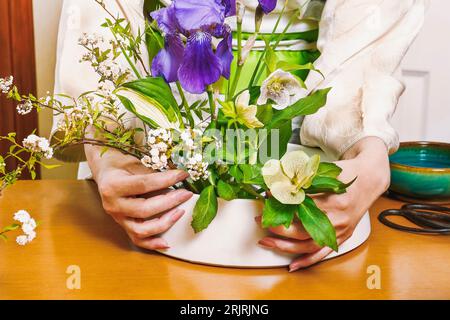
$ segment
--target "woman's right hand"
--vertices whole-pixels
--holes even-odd
[[[118,224],[122,226],[134,244],[140,247],[152,250],[169,248],[169,243],[157,236],[170,228],[184,215],[184,210],[176,208],[181,204],[192,198],[192,192],[182,189],[172,190],[168,188],[184,180],[189,176],[186,172],[179,170],[173,170],[155,173],[143,166],[141,162],[134,157],[125,155],[115,150],[110,150],[101,156],[101,148],[93,146],[86,146],[85,151],[94,179],[97,183],[104,209]]]

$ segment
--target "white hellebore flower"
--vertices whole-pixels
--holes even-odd
[[[237,97],[235,105],[236,111],[237,120],[244,125],[251,129],[255,128],[259,128],[265,125],[259,121],[256,116],[257,112],[257,105],[249,105],[250,101],[250,94],[248,90],[246,90]]]
[[[272,195],[279,201],[284,204],[299,204],[303,202],[305,198],[305,194],[304,190],[310,187],[313,179],[317,172],[320,162],[320,156],[316,155],[309,157],[304,151],[293,151],[285,154],[281,160],[271,160],[266,163],[262,169],[262,173],[265,183],[269,188]]]
[[[155,123],[155,127],[157,127],[168,130],[171,129],[179,129],[180,125],[178,118],[175,122],[170,121],[166,111],[158,102],[151,98],[147,97],[140,93],[130,89],[126,88],[121,88],[115,93],[119,96],[123,97],[127,99],[132,103],[135,110],[137,114],[141,116],[146,118]]]
[[[269,99],[273,101],[277,104],[272,107],[275,109],[280,110],[284,109],[292,104],[294,98],[302,93],[303,89],[300,83],[295,76],[288,72],[286,72],[280,69],[277,69],[264,81],[261,87],[261,94],[258,100],[258,105],[266,104]]]

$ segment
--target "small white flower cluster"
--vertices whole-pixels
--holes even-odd
[[[84,97],[83,99],[77,99],[77,105],[71,108],[64,111],[68,125],[65,120],[61,120],[58,124],[58,131],[64,131],[69,128],[66,126],[72,127],[74,124],[76,127],[76,123],[82,121],[85,123],[93,124],[93,118],[89,110],[88,105],[93,103],[94,97],[89,95]]]
[[[202,179],[207,179],[209,176],[208,163],[203,161],[201,140],[202,136],[202,132],[197,129],[192,129],[188,128],[180,134],[180,146],[183,151],[184,156],[178,159],[182,167],[184,167],[190,175],[191,179],[195,181]]]
[[[193,181],[197,181],[201,179],[205,180],[209,178],[210,173],[208,170],[208,163],[203,161],[203,157],[201,153],[196,153],[191,157],[187,157],[184,162],[184,166],[185,166],[190,176]]]
[[[163,170],[167,169],[168,164],[168,160],[171,152],[173,141],[171,133],[169,130],[163,129],[155,129],[149,130],[148,134],[147,143],[150,148],[150,155],[145,155],[141,160],[144,166],[151,168],[155,170]]]
[[[23,140],[23,145],[24,147],[32,152],[38,153],[42,153],[43,156],[47,159],[51,159],[53,156],[53,149],[50,145],[49,141],[46,139],[42,137],[40,137],[34,134],[32,134]]]
[[[103,82],[98,86],[97,93],[102,96],[108,101],[110,102],[114,102],[116,99],[116,98],[113,93],[114,89],[115,91],[115,86],[110,82]]]
[[[16,241],[19,245],[23,246],[31,242],[35,239],[36,235],[36,234],[35,230],[37,226],[36,221],[32,218],[28,212],[24,210],[20,210],[14,214],[14,220],[22,224],[21,228],[24,234],[17,237]]]
[[[78,43],[83,46],[88,46],[90,45],[94,47],[98,45],[99,44],[104,42],[104,38],[101,36],[97,34],[93,33],[94,34],[83,33],[81,37],[79,38]]]
[[[33,109],[33,105],[31,101],[32,100],[26,100],[25,102],[18,105],[17,104],[17,108],[16,108],[19,115],[25,115],[30,113]]]
[[[93,61],[94,57],[92,53],[90,52],[88,52],[83,54],[79,61],[80,63],[85,62],[89,62]]]
[[[130,75],[130,69],[126,68],[122,68],[115,60],[106,60],[102,62],[99,65],[97,70],[100,75],[107,80],[114,82],[115,82],[120,78],[124,76],[126,80]]]
[[[13,80],[14,80],[12,76],[7,77],[9,78],[0,78],[0,91],[4,94],[8,93],[11,88],[11,87],[13,84]]]

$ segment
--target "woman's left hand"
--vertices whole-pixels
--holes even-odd
[[[378,138],[369,137],[361,140],[345,153],[342,160],[335,163],[343,169],[339,178],[341,181],[348,182],[357,177],[356,181],[350,186],[345,194],[319,195],[313,197],[316,203],[328,216],[336,230],[338,246],[350,237],[362,217],[376,199],[387,190],[390,182],[390,174],[388,157],[385,144]],[[289,253],[301,255],[298,259],[294,260],[289,267],[290,272],[307,267],[319,262],[332,252],[331,248],[317,246],[300,223],[296,222],[287,229],[282,226],[269,229],[274,235],[260,239],[259,244],[265,247]],[[261,223],[261,217],[257,217],[257,223]]]

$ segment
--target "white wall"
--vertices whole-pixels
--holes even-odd
[[[33,0],[34,26],[34,31],[36,54],[37,84],[38,96],[44,96],[48,91],[53,93],[54,81],[54,74],[56,58],[56,47],[59,21],[63,0]],[[58,179],[75,178],[77,166],[73,164],[65,164],[62,167],[50,170],[42,169],[42,179]],[[41,112],[39,116],[39,127],[41,136],[48,136],[50,132],[52,120],[51,119],[51,113],[47,110]]]

